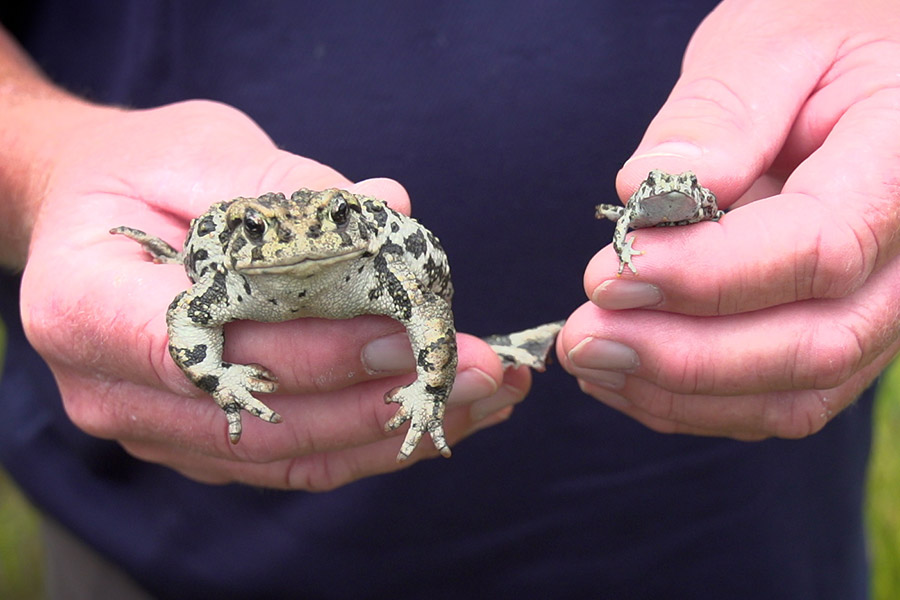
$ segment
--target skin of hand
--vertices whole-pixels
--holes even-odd
[[[381,401],[385,391],[414,380],[414,360],[402,325],[386,317],[365,316],[346,321],[303,319],[277,324],[237,322],[226,325],[226,359],[264,364],[279,377],[279,393],[261,398],[284,417],[276,426],[245,414],[243,439],[235,446],[227,440],[224,411],[185,378],[168,355],[165,312],[172,299],[190,283],[181,265],[154,265],[137,245],[107,231],[123,223],[159,235],[180,249],[190,219],[218,200],[300,188],[339,187],[382,198],[397,210],[409,213],[409,197],[398,183],[380,178],[354,184],[329,167],[279,150],[248,116],[232,108],[208,101],[191,101],[148,110],[127,110],[89,105],[57,91],[25,86],[33,92],[17,99],[13,113],[34,126],[16,147],[21,160],[0,175],[11,202],[17,204],[19,222],[6,231],[8,241],[29,240],[27,257],[11,242],[3,246],[5,262],[24,267],[21,304],[26,334],[56,375],[66,412],[77,426],[95,436],[115,440],[137,458],[166,465],[196,480],[211,483],[239,482],[278,488],[327,490],[366,476],[402,468],[395,460],[405,430],[385,433],[384,424],[398,408]],[[460,334],[458,375],[445,418],[445,430],[451,444],[478,430],[505,420],[531,384],[527,368],[503,371],[494,352],[480,339]],[[429,439],[424,439],[406,465],[437,454]]]
[[[698,28],[687,50],[680,79],[616,181],[620,198],[627,198],[653,167],[674,173],[692,169],[729,212],[718,222],[637,231],[639,275],[616,276],[617,258],[610,245],[596,254],[585,271],[584,286],[590,301],[573,313],[557,343],[563,367],[579,379],[583,391],[655,430],[756,440],[771,437],[799,438],[813,434],[854,401],[900,350],[900,37],[900,5],[895,0],[846,3],[840,0],[802,2],[725,0]]]

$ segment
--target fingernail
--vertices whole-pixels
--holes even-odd
[[[522,400],[523,396],[522,392],[514,388],[505,385],[500,387],[494,395],[477,401],[472,404],[470,408],[470,415],[473,421],[480,421],[505,408],[516,404]]]
[[[402,333],[398,333],[373,340],[363,347],[361,358],[364,368],[371,374],[389,372],[409,372],[415,369],[415,364],[408,336]]]
[[[600,308],[615,310],[638,308],[644,308],[659,305],[663,299],[661,291],[657,286],[648,283],[619,279],[609,279],[598,285],[594,290],[591,297],[592,302]]]
[[[703,149],[693,143],[685,142],[665,142],[643,152],[628,159],[625,164],[638,160],[650,158],[671,157],[688,159],[693,160],[700,158],[703,154]]]
[[[451,404],[465,404],[474,402],[480,399],[486,399],[494,395],[498,390],[498,385],[493,378],[486,373],[476,368],[469,368],[457,374],[448,402]]]
[[[636,369],[640,363],[637,353],[626,345],[610,340],[588,337],[575,346],[568,354],[568,358],[575,367],[595,370],[628,372]]]

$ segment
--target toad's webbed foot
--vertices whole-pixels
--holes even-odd
[[[241,419],[241,409],[270,423],[278,423],[282,421],[282,417],[252,395],[251,392],[271,393],[277,390],[277,380],[274,374],[258,364],[241,365],[222,363],[222,372],[218,375],[207,375],[197,380],[197,385],[211,393],[214,399],[225,412],[228,422],[228,430],[230,441],[237,444],[240,439],[242,430]]]
[[[634,235],[631,237],[626,239],[622,245],[618,250],[619,260],[618,274],[621,275],[626,264],[635,275],[639,274],[632,259],[633,257],[642,255],[644,251],[634,250],[632,246],[635,239]]]
[[[385,395],[385,402],[401,404],[395,415],[385,424],[385,431],[396,430],[407,421],[410,421],[410,426],[397,457],[398,462],[405,461],[412,453],[425,433],[430,435],[435,446],[442,456],[450,457],[451,451],[446,441],[442,423],[448,391],[437,390],[416,381],[407,386],[395,388]]]

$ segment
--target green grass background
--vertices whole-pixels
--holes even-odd
[[[869,470],[867,516],[872,563],[873,587],[872,598],[876,600],[891,600],[900,599],[900,362],[895,362],[882,379],[876,404],[875,435],[872,460]]]
[[[900,598],[900,363],[896,363],[886,374],[882,381],[876,408],[875,438],[868,487],[867,519],[870,535],[873,595],[874,600],[894,600]],[[37,515],[8,479],[0,471],[0,599],[36,600],[42,597],[41,573],[42,558]]]

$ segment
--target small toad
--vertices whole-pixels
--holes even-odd
[[[626,235],[629,228],[634,229],[652,227],[685,225],[706,221],[718,221],[724,213],[718,209],[715,194],[700,185],[694,173],[689,171],[676,175],[653,169],[624,206],[601,204],[596,207],[596,219],[606,218],[617,222],[612,244],[620,260],[618,274],[622,273],[626,264],[633,273],[638,274],[632,258],[644,253],[633,249],[634,236],[626,241]]]

